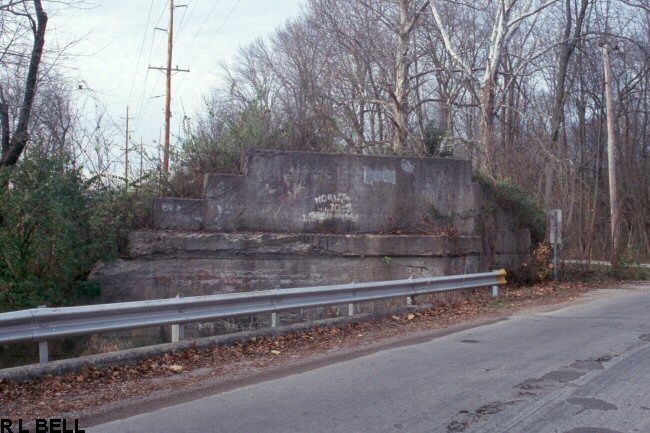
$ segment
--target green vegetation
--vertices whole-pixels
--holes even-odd
[[[475,177],[477,181],[493,192],[495,201],[502,208],[512,211],[515,218],[515,223],[520,226],[529,228],[531,232],[531,239],[534,245],[545,242],[546,237],[547,225],[546,210],[540,201],[532,194],[520,186],[514,183],[509,179],[494,180],[481,173],[476,173]]]
[[[96,283],[86,281],[87,275],[98,260],[108,260],[116,257],[120,248],[125,246],[129,228],[147,218],[147,214],[138,214],[138,209],[150,209],[150,199],[146,198],[146,188],[138,188],[138,193],[101,187],[97,178],[84,179],[81,170],[55,158],[47,159],[30,155],[14,167],[0,169],[0,272],[0,312],[33,307],[44,304],[55,306],[83,303],[100,294]],[[148,205],[137,205],[145,199]]]

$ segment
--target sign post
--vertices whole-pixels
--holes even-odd
[[[553,258],[554,280],[558,281],[558,265],[560,250],[562,242],[562,211],[557,209],[549,211],[549,241],[553,247]]]

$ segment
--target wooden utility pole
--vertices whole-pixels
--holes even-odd
[[[172,67],[173,45],[174,21],[174,0],[170,0],[169,24],[168,31],[168,45],[166,79],[166,94],[165,117],[165,137],[164,160],[164,171],[166,175],[169,172],[170,134],[171,108],[171,89]]]
[[[172,68],[173,52],[173,46],[174,12],[175,8],[186,7],[186,5],[181,5],[175,6],[174,0],[170,0],[169,25],[167,31],[168,35],[167,58],[167,67],[153,67],[149,66],[149,69],[154,69],[164,71],[166,75],[166,92],[165,115],[165,137],[163,163],[163,172],[166,176],[169,172],[170,153],[171,101],[171,90],[172,72],[190,72],[189,69]]]
[[[142,178],[143,174],[143,150],[144,152],[143,144],[143,140],[141,135],[140,150],[140,176],[138,177]]]
[[[128,187],[129,169],[129,135],[131,131],[129,129],[129,122],[132,118],[129,117],[129,107],[127,104],[126,111],[126,116],[125,121],[126,119],[125,138],[125,186]]]
[[[613,268],[616,269],[619,267],[619,251],[620,229],[620,207],[618,197],[617,188],[615,154],[616,141],[615,132],[612,83],[611,72],[611,67],[608,43],[602,45],[604,63],[605,85],[608,139],[608,163],[610,206],[611,232],[611,256],[610,260]]]

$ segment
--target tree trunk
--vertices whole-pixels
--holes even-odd
[[[575,30],[573,32],[573,36],[571,36],[572,24],[571,0],[566,0],[565,8],[566,12],[566,22],[559,60],[558,74],[556,80],[556,88],[551,123],[551,142],[554,144],[558,142],[560,127],[563,118],[566,95],[566,81],[569,62],[574,51],[582,36],[582,29],[588,5],[588,0],[581,0],[580,9],[576,18]]]
[[[496,138],[494,129],[495,111],[495,90],[496,82],[491,75],[487,78],[482,89],[481,108],[481,119],[480,124],[482,149],[479,150],[477,164],[479,169],[484,171],[493,177],[496,173],[496,169],[494,165],[494,157],[496,149]]]
[[[16,164],[27,144],[29,137],[27,129],[36,92],[38,73],[45,43],[45,34],[48,17],[42,6],[41,0],[33,0],[36,13],[36,23],[29,17],[32,22],[34,31],[34,42],[31,54],[25,87],[24,99],[19,114],[17,126],[6,150],[4,148],[0,160],[0,167],[5,166],[12,166]]]
[[[410,0],[400,0],[399,4],[400,10],[400,17],[397,48],[395,85],[392,115],[395,128],[393,139],[393,150],[397,155],[407,152],[409,105],[408,107],[409,77],[408,72],[410,61],[409,57],[410,39],[410,35],[412,28],[409,15]]]

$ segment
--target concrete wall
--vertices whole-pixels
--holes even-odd
[[[297,152],[257,150],[247,153],[244,175],[209,174],[205,180],[205,199],[157,198],[154,211],[155,230],[132,232],[128,257],[98,267],[92,276],[103,284],[103,301],[109,302],[254,290],[346,283],[477,272],[502,267],[514,268],[530,258],[530,235],[526,228],[517,227],[511,214],[495,206],[488,192],[471,181],[471,166],[468,161],[448,159],[337,155]]]
[[[173,199],[158,199],[155,203],[155,227],[160,229],[224,231],[256,231],[322,233],[345,233],[364,232],[373,233],[422,231],[422,224],[452,225],[461,233],[472,233],[475,229],[471,216],[474,212],[471,179],[471,165],[469,161],[431,158],[412,158],[348,155],[334,155],[300,152],[254,150],[247,154],[244,175],[230,175],[210,174],[205,178],[205,200]]]
[[[154,299],[158,298],[234,292],[343,283],[388,280],[424,276],[478,272],[481,238],[474,236],[452,238],[415,235],[306,235],[241,233],[235,234],[168,231],[138,231],[131,234],[131,251],[129,259],[112,262],[96,269],[94,277],[102,283],[104,302],[111,302],[138,299]]]

